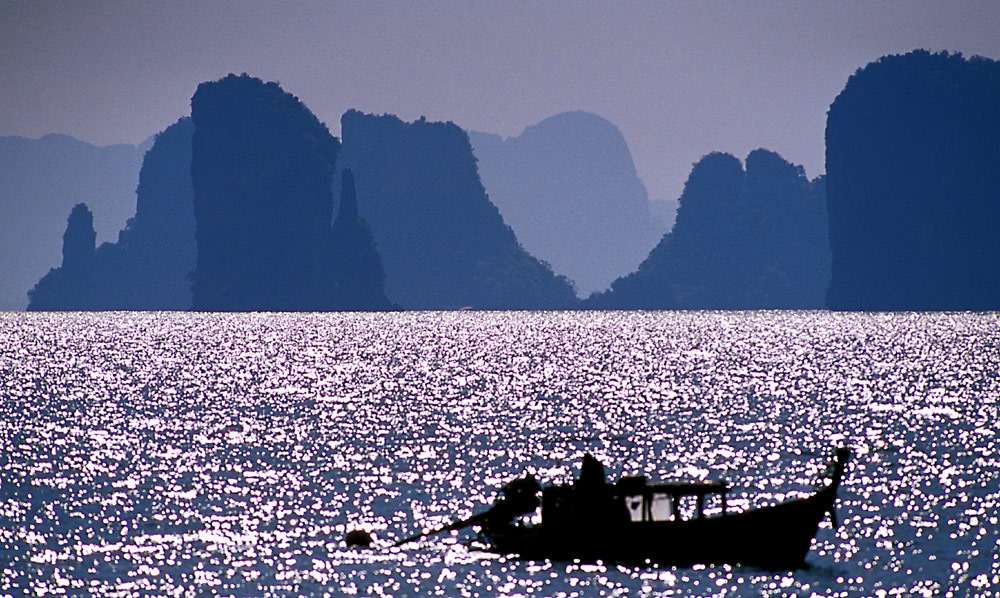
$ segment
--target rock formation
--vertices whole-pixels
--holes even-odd
[[[478,163],[480,176],[489,196],[526,250],[551,265],[554,271],[572,280],[581,296],[606,289],[614,279],[634,270],[664,232],[653,233],[646,190],[636,173],[631,154],[623,136],[613,124],[597,115],[577,111],[556,115],[526,129],[518,137],[503,139],[498,135],[469,133]]]
[[[120,145],[97,147],[64,135],[47,135],[38,140],[19,137],[0,137],[0,287],[0,310],[23,310],[27,304],[27,293],[46,270],[60,262],[59,238],[65,227],[65,218],[75,204],[85,203],[93,213],[98,242],[112,240],[134,211],[135,191],[139,171],[146,146]]]
[[[266,83],[248,76],[230,75],[219,81],[201,84],[191,100],[194,125],[192,172],[198,255],[193,288],[193,305],[196,310],[246,311],[311,311],[340,309],[336,258],[332,253],[333,174],[340,141],[295,97],[285,92],[275,83]],[[390,305],[383,295],[368,308],[379,309]],[[382,272],[373,271],[366,274],[377,278]]]
[[[96,234],[93,225],[93,215],[84,203],[75,204],[69,215],[66,229],[63,235],[62,258],[61,266],[50,270],[29,293],[30,300],[29,309],[50,310],[89,309],[93,302],[92,287],[89,283],[94,274]]]
[[[192,308],[191,278],[196,262],[195,226],[191,174],[192,139],[194,128],[190,118],[184,118],[158,135],[153,146],[145,156],[138,186],[136,215],[119,237],[119,245],[127,254],[132,276],[125,279],[120,309],[167,310],[186,310]]]
[[[384,293],[384,272],[380,255],[368,224],[359,214],[353,173],[347,168],[341,175],[342,182],[338,214],[334,222],[331,252],[335,260],[335,278],[337,283],[338,308],[346,310],[369,310],[374,308],[389,309]]]
[[[85,231],[92,229],[92,217],[82,216],[85,206],[77,205],[71,215],[64,242],[64,259],[60,268],[49,273],[31,292],[29,310],[183,310],[191,307],[189,276],[195,263],[194,225],[190,176],[191,139],[193,128],[189,119],[182,119],[158,135],[145,157],[139,176],[135,216],[129,219],[115,243],[104,243],[94,251],[94,238]],[[77,267],[72,259],[86,259],[87,267]]]
[[[614,282],[610,291],[592,296],[585,305],[592,308],[631,309],[718,309],[821,308],[829,273],[829,254],[822,178],[810,183],[801,167],[790,164],[773,152],[757,149],[748,156],[745,169],[738,159],[726,153],[712,153],[696,163],[685,185],[673,230],[664,237],[635,272]]]
[[[494,205],[489,200],[479,178],[468,135],[453,123],[433,123],[423,119],[408,124],[391,115],[377,116],[350,111],[342,117],[343,147],[339,167],[353,171],[357,192],[358,209],[369,224],[383,259],[386,293],[391,301],[407,309],[453,309],[467,307],[490,309],[539,309],[567,307],[576,301],[568,280],[554,275],[549,267],[524,251]]]
[[[1000,308],[1000,157],[1000,63],[984,58],[965,59],[959,54],[915,52],[900,56],[887,56],[856,72],[829,109],[826,132],[828,201],[833,264],[827,301],[830,308],[846,310],[994,310]]]
[[[96,233],[93,226],[93,215],[85,204],[81,203],[74,206],[68,218],[66,231],[63,236],[62,258],[62,268],[69,272],[78,273],[84,272],[93,267],[96,245]]]

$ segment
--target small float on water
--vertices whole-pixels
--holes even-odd
[[[836,495],[850,454],[847,448],[839,448],[825,476],[810,495],[769,506],[732,513],[727,504],[728,485],[720,481],[650,482],[643,476],[628,476],[608,484],[602,464],[590,455],[585,456],[580,475],[572,484],[541,487],[531,474],[504,485],[501,497],[488,511],[437,529],[403,539],[393,544],[397,547],[429,535],[476,525],[489,550],[530,559],[572,560],[689,566],[697,564],[736,564],[773,569],[801,567],[821,521],[829,514],[834,527],[838,526],[835,509]],[[540,523],[529,524],[521,516],[534,513],[541,506]],[[705,514],[706,501],[718,501],[717,513]],[[694,501],[694,510],[680,508],[684,501]]]

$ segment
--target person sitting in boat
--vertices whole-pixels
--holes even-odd
[[[587,452],[583,459],[579,478],[575,481],[577,518],[587,521],[605,521],[612,522],[629,520],[628,510],[623,501],[613,495],[613,488],[607,483],[604,465],[597,459]]]
[[[589,453],[584,455],[579,478],[576,483],[577,487],[589,489],[599,489],[607,485],[605,474],[605,469],[602,463]]]

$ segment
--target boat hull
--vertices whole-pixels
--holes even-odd
[[[597,527],[580,521],[576,525],[520,527],[511,525],[482,530],[495,552],[531,559],[576,560],[587,562],[656,563],[665,565],[688,566],[699,564],[737,564],[772,569],[801,568],[820,523],[826,514],[832,511],[836,493],[836,486],[828,486],[808,497],[746,512],[681,521],[657,521],[629,522]]]

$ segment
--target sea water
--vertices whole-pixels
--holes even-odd
[[[1000,596],[998,405],[1000,401],[1000,315],[991,314],[848,314],[817,312],[428,312],[373,314],[0,313],[0,596],[92,595],[97,596],[893,596]],[[804,495],[813,489],[836,445],[854,449],[837,505],[840,527],[822,523],[802,570],[770,571],[734,566],[674,567],[520,560],[484,552],[471,531],[434,536],[399,549],[386,548],[394,540],[485,510],[503,483],[531,471],[543,483],[567,483],[588,451],[606,464],[609,475],[643,474],[652,479],[722,479],[732,486],[729,509],[748,509]],[[348,548],[342,539],[352,529],[368,529],[377,539],[372,549]]]

